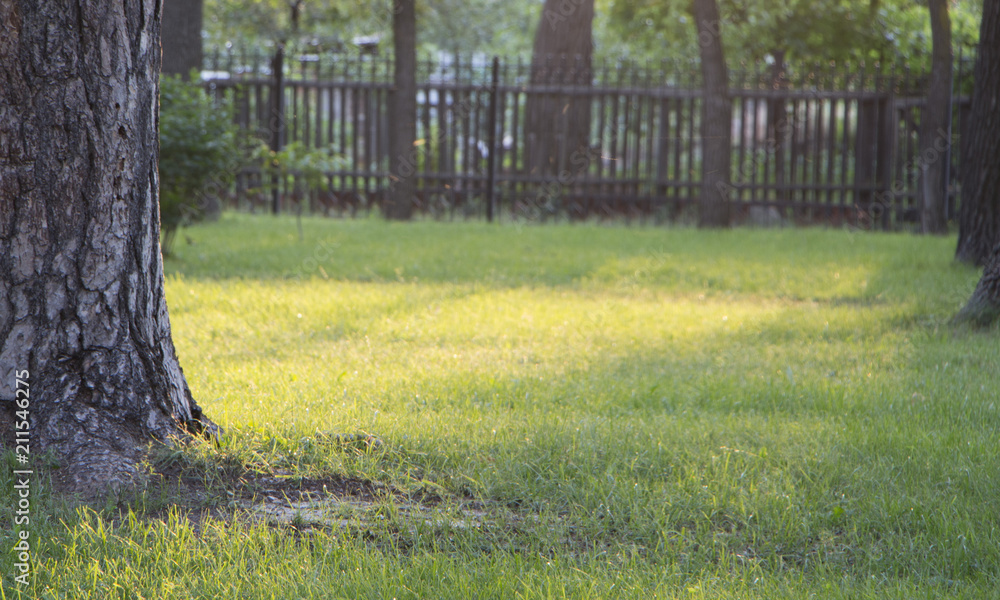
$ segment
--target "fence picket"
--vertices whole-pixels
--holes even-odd
[[[592,73],[592,80],[566,84],[531,84],[527,62],[501,62],[494,71],[479,58],[457,57],[420,67],[416,176],[419,208],[438,216],[508,215],[518,219],[543,216],[678,219],[698,199],[700,174],[700,89],[695,65],[660,65],[655,69],[620,63],[589,71],[577,60],[556,59],[547,67],[550,72]],[[905,70],[828,65],[796,70],[756,64],[730,73],[733,111],[731,195],[736,221],[748,218],[751,207],[772,207],[797,222],[899,229],[919,221],[915,188],[918,145],[914,133],[923,101],[922,78]],[[264,136],[276,150],[293,141],[341,155],[344,166],[325,175],[329,191],[300,193],[284,202],[285,210],[308,195],[311,209],[342,215],[377,204],[387,184],[391,60],[369,56],[289,54],[280,74],[274,71],[282,63],[260,54],[229,50],[206,53],[209,76],[203,82],[213,95],[233,97],[236,121],[244,128]],[[589,148],[574,148],[567,115],[553,116],[562,126],[556,151],[556,172],[548,176],[526,173],[537,132],[525,130],[527,98],[542,95],[568,107],[575,98],[590,102]],[[279,207],[288,183],[256,167],[238,173],[231,203],[253,210]],[[957,156],[949,139],[949,211],[954,215]],[[966,124],[967,97],[953,98],[954,138]],[[956,92],[966,91],[969,56],[960,56],[955,75]]]

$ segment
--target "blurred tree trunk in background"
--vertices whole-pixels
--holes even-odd
[[[162,19],[162,63],[161,72],[165,74],[178,74],[187,79],[192,69],[199,71],[202,69],[203,54],[202,37],[203,15],[203,0],[163,0]]]
[[[967,134],[962,137],[960,173],[962,192],[958,218],[959,224],[959,237],[956,252],[956,260],[979,265],[984,265],[996,243],[1000,242],[1000,112],[997,108],[1000,104],[1000,0],[984,1],[979,43],[974,70],[974,87]]]
[[[545,0],[533,44],[530,83],[537,85],[560,85],[591,86],[593,78],[592,57],[593,50],[592,27],[594,15],[594,0]],[[576,153],[588,153],[591,115],[590,97],[581,95],[531,94],[527,96],[525,112],[526,155],[524,164],[528,175],[555,178],[564,173],[571,178],[581,175],[570,171],[570,157]]]
[[[158,201],[157,142],[160,15],[155,3],[111,0],[0,1],[0,82],[0,209],[0,420],[14,424],[15,381],[24,380],[30,385],[31,455],[53,451],[61,466],[51,473],[57,485],[89,495],[128,485],[138,473],[147,444],[212,426],[193,399],[175,353],[164,294]]]
[[[703,92],[701,118],[702,170],[699,217],[699,227],[727,227],[730,219],[728,193],[730,186],[731,131],[732,110],[728,90],[728,78],[721,38],[721,24],[716,0],[693,0],[693,11],[701,58],[701,69],[703,81]]]
[[[394,220],[408,220],[412,218],[415,192],[415,173],[417,168],[416,135],[416,21],[415,0],[396,0],[393,15],[394,59],[394,87],[390,96],[390,144],[389,153],[391,162],[390,171],[390,188],[383,204],[384,217]]]
[[[771,51],[774,61],[770,69],[770,80],[769,91],[778,93],[773,97],[767,100],[767,136],[768,152],[774,155],[774,180],[778,187],[777,194],[779,202],[787,203],[791,200],[789,191],[780,187],[789,184],[785,166],[785,149],[786,141],[790,136],[790,129],[787,117],[787,100],[783,94],[789,90],[789,81],[787,75],[786,53],[784,49],[777,48]],[[783,215],[786,210],[782,206],[779,210]]]
[[[1000,111],[996,110],[1000,102],[1000,0],[984,1],[980,40],[974,74],[975,78],[968,141],[962,148],[962,174],[963,195],[960,213],[960,232],[957,259],[985,264],[983,274],[972,296],[957,316],[955,320],[982,326],[992,323],[1000,316]]]
[[[921,155],[921,182],[919,191],[921,198],[921,220],[923,234],[945,234],[948,230],[946,209],[947,199],[945,176],[948,153],[944,152],[950,142],[949,126],[951,117],[950,110],[950,101],[952,85],[952,70],[951,27],[947,4],[948,0],[928,0],[932,34],[932,63],[926,105],[921,115],[920,141]]]

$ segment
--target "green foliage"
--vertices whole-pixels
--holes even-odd
[[[163,253],[170,254],[174,235],[179,227],[201,220],[205,214],[206,203],[212,194],[216,194],[225,188],[240,165],[240,131],[233,121],[231,104],[210,98],[197,83],[183,80],[176,76],[163,76],[160,83],[159,160],[161,229],[163,233]]]
[[[234,45],[254,48],[284,42],[305,51],[340,50],[350,49],[354,36],[381,36],[380,48],[385,52],[391,52],[392,20],[392,3],[387,0],[364,2],[346,0],[322,2],[306,2],[302,5],[297,32],[292,29],[290,3],[283,0],[205,0],[205,25],[208,46]],[[422,52],[442,51],[466,56],[473,53],[509,55],[530,53],[533,32],[540,15],[539,3],[529,0],[429,0],[417,3],[418,43]]]
[[[719,0],[721,19],[720,29],[730,65],[759,60],[783,51],[787,60],[798,63],[837,61],[883,61],[923,68],[929,65],[930,47],[929,18],[926,5],[910,0],[771,0],[764,2],[752,0]],[[698,41],[688,9],[689,0],[598,0],[598,10],[609,16],[606,26],[597,33],[600,54],[626,54],[636,58],[698,59]],[[978,26],[981,3],[977,0],[960,0],[950,5],[956,49],[973,46],[978,38]]]
[[[528,55],[532,46],[533,34],[541,16],[541,3],[535,0],[428,0],[417,5],[422,9],[418,15],[418,41],[423,49],[434,49],[467,56],[473,53],[505,56]]]
[[[784,51],[787,60],[802,63],[837,61],[881,60],[923,69],[930,55],[929,19],[925,3],[908,0],[719,0],[724,44],[730,65],[759,60],[777,51]],[[383,52],[391,48],[392,3],[388,0],[366,3],[353,0],[306,2],[302,5],[298,31],[292,31],[290,3],[284,0],[205,0],[205,24],[208,45],[267,46],[284,41],[308,51],[349,48],[355,35],[381,35]],[[533,34],[541,18],[541,3],[535,0],[430,0],[418,3],[418,43],[422,52],[437,50],[465,55],[477,53],[527,57],[531,51]],[[594,22],[595,56],[598,60],[626,57],[636,61],[697,60],[698,41],[689,10],[690,0],[595,0],[596,17]],[[950,4],[954,46],[969,49],[977,42],[982,0],[958,0]],[[576,6],[573,0],[566,0],[566,7]]]
[[[208,45],[221,46],[231,44],[240,47],[255,47],[286,43],[296,46],[327,50],[343,49],[355,35],[388,34],[391,30],[392,4],[389,0],[362,2],[358,0],[329,0],[321,2],[308,1],[300,3],[297,27],[292,20],[292,8],[295,3],[284,0],[205,0],[204,8],[206,39]]]
[[[332,148],[311,148],[298,141],[287,144],[280,152],[275,152],[264,146],[260,147],[256,156],[262,161],[261,165],[264,170],[291,182],[296,190],[307,189],[328,189],[327,173],[344,169],[350,164],[344,156],[333,153]]]

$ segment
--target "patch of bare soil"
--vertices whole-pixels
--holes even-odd
[[[497,511],[507,513],[500,507],[491,507],[483,502],[467,498],[446,499],[435,493],[406,493],[390,485],[352,477],[328,476],[313,478],[294,477],[285,472],[259,473],[240,467],[217,467],[213,473],[175,464],[157,465],[151,474],[142,494],[124,503],[131,506],[143,506],[146,518],[166,518],[171,511],[181,510],[197,532],[206,518],[229,521],[238,518],[261,522],[277,527],[292,527],[296,529],[332,529],[371,525],[391,518],[414,527],[420,524],[436,527],[473,528],[498,517]]]

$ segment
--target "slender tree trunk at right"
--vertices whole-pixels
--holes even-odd
[[[408,220],[412,218],[415,193],[415,173],[417,165],[416,140],[416,25],[415,0],[395,0],[393,19],[394,55],[394,87],[390,96],[391,107],[390,118],[391,125],[390,140],[390,186],[383,208],[385,218],[392,220]]]
[[[787,76],[785,58],[786,51],[782,49],[777,49],[771,52],[774,60],[771,70],[770,83],[770,91],[777,94],[767,101],[767,141],[769,153],[773,154],[774,174],[774,179],[778,188],[777,195],[780,205],[779,210],[781,214],[785,215],[785,205],[790,203],[789,191],[784,187],[788,183],[785,165],[786,141],[789,136],[789,127],[787,117],[787,103],[784,94],[788,90],[789,82]]]
[[[728,192],[730,188],[731,134],[732,109],[728,91],[728,76],[723,52],[718,8],[715,0],[693,0],[693,10],[700,48],[703,89],[701,124],[702,160],[702,176],[699,220],[698,227],[727,227],[730,221]]]
[[[984,4],[979,46],[974,74],[975,80],[972,103],[969,143],[962,146],[963,169],[962,173],[963,197],[960,215],[960,233],[957,259],[985,264],[984,272],[972,296],[956,317],[956,321],[982,326],[995,322],[1000,316],[1000,109],[1000,0],[987,0]]]
[[[959,223],[959,237],[956,253],[956,260],[983,266],[1000,238],[1000,108],[1000,14],[1000,0],[987,0],[984,4],[979,43],[974,71],[974,87],[968,132],[962,139],[960,174],[962,190],[958,219]]]
[[[951,29],[946,0],[928,0],[933,41],[932,62],[926,105],[921,117],[920,139],[921,153],[921,183],[920,187],[922,232],[928,234],[945,234],[948,230],[946,210],[947,193],[944,179],[946,162],[950,154],[944,152],[950,142],[948,127],[950,119],[950,105],[952,70]]]
[[[162,63],[161,72],[165,74],[175,74],[187,79],[192,70],[201,71],[203,56],[202,36],[203,16],[203,0],[163,0],[162,19]]]

